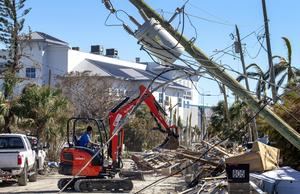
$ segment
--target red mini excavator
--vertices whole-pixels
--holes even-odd
[[[124,118],[139,104],[143,102],[147,105],[150,111],[158,125],[157,129],[162,132],[167,134],[166,140],[158,147],[168,149],[175,149],[179,146],[178,137],[178,131],[176,126],[169,126],[165,120],[162,114],[166,115],[162,107],[157,102],[152,94],[144,85],[139,86],[140,93],[138,97],[130,101],[129,97],[126,98],[109,113],[109,132],[107,133],[102,120],[89,119],[83,118],[70,118],[67,125],[67,146],[61,150],[60,159],[59,173],[64,175],[73,176],[77,176],[71,181],[70,177],[59,180],[58,185],[59,189],[73,189],[79,192],[84,192],[97,190],[108,191],[121,191],[126,192],[130,191],[133,187],[131,180],[124,178],[113,178],[122,169],[122,147],[124,139],[124,129],[119,130],[115,129],[120,125],[120,122],[124,122]],[[101,151],[99,153],[91,148],[87,147],[81,147],[77,145],[76,129],[79,121],[92,122],[98,128],[100,147]],[[107,150],[104,145],[112,137],[108,145]],[[112,136],[116,131],[119,131],[113,138]],[[70,130],[71,124],[73,124],[72,130]],[[86,165],[92,158],[92,161],[86,166]],[[86,167],[81,172],[81,170],[85,165]]]

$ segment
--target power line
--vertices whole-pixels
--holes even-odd
[[[230,24],[229,24],[214,20],[203,17],[202,17],[195,15],[187,13],[185,14],[187,15],[194,18],[204,21],[211,23],[223,25],[228,26],[235,26]],[[161,9],[164,13],[171,14],[173,13],[169,11],[163,11],[165,10]]]
[[[116,135],[117,135],[124,125],[129,118],[136,110],[143,101],[143,99],[147,97],[149,95],[145,96],[144,95],[146,91],[146,89],[143,94],[139,97],[139,100],[137,104],[133,107],[131,111],[129,111],[127,115],[121,120],[115,128],[114,132],[111,137],[107,140],[103,147],[100,147],[98,151],[93,155],[91,159],[87,161],[83,167],[74,175],[58,193],[60,193],[65,190],[72,181],[86,168],[97,155],[101,152],[104,147],[109,145],[110,141],[112,141],[113,137]],[[156,79],[162,75],[163,74],[170,71],[175,70],[173,69],[168,69],[158,74],[150,83],[147,88],[148,89],[149,89]],[[161,84],[161,85],[151,91],[151,93],[152,93],[158,89],[161,88],[159,87],[165,84]]]
[[[212,78],[206,77],[203,75],[201,75],[201,77],[215,81],[219,84],[220,84],[222,83],[215,78]],[[231,69],[225,68],[224,64],[222,67],[225,69],[234,71],[235,72],[241,75],[244,75],[242,74],[241,73],[234,70],[229,66],[229,67]],[[151,52],[146,51],[148,50],[142,49],[145,50],[150,57],[155,63],[160,64],[154,60],[150,53]],[[187,61],[185,61],[179,57],[180,60],[186,64],[193,70],[197,72],[196,70],[195,70],[191,67],[189,65]],[[246,90],[248,91],[247,92],[253,95],[256,95],[256,93],[251,91]],[[176,70],[184,70],[183,68],[177,67],[180,68]],[[198,76],[199,74],[201,72],[198,72]],[[160,57],[158,56],[157,56],[158,58]],[[251,78],[250,76],[249,78]]]
[[[259,55],[262,49],[263,47],[264,49],[263,43],[264,45],[265,37],[266,36],[262,36],[258,34],[256,37],[257,38],[257,42],[255,42],[260,44],[260,46],[257,53],[256,53],[254,57],[251,56],[250,53],[247,48],[245,49],[247,54],[249,57],[249,58],[254,59],[256,59]],[[263,39],[261,43],[260,42],[261,37]],[[266,50],[265,48],[264,50]]]
[[[187,17],[190,24],[194,30],[195,34],[195,39],[194,37],[193,42],[195,42],[197,40],[198,34],[196,27],[195,27],[190,18],[188,14],[184,13]]]
[[[169,175],[159,179],[146,186],[139,190],[140,191],[135,192],[135,194],[139,193],[155,185],[158,183],[163,181],[178,174],[184,170],[190,167],[199,162],[200,162],[201,158],[205,155],[212,149],[216,146],[220,144],[235,135],[236,135],[236,131],[240,131],[241,130],[251,122],[252,122],[253,119],[268,105],[268,101],[265,102],[265,103],[252,117],[241,127],[239,129],[232,132],[225,138],[222,140],[218,142],[209,148],[202,154],[199,157],[199,158],[192,163]]]
[[[191,8],[194,8],[199,10],[215,18],[220,21],[220,23],[227,25],[229,25],[233,26],[235,25],[231,22],[227,21],[222,18],[211,13],[204,9],[203,9],[196,5],[191,3],[187,3],[189,4]]]
[[[261,28],[262,30],[264,26],[263,25],[259,27],[255,30],[251,32],[242,38],[241,37],[241,41],[245,39],[254,34],[256,34],[257,31],[261,31]],[[232,48],[233,45],[234,47],[234,43],[233,43],[229,45],[220,51],[228,50],[226,49]],[[209,56],[212,57],[218,54],[219,53],[215,53],[215,54]]]
[[[250,79],[258,80],[263,82],[265,83],[272,84],[268,81],[264,80],[253,77],[250,77],[239,72],[230,67],[231,66],[226,65],[220,65],[219,64],[217,65],[227,70],[238,74],[239,75],[241,75]],[[186,60],[181,58],[182,57],[179,57],[177,58],[186,64],[190,64]],[[166,52],[168,52],[173,55],[173,53],[172,53],[168,50],[161,46],[162,47],[157,49],[168,51]],[[276,86],[283,89],[287,89],[286,88],[276,84],[273,84]],[[147,45],[153,48],[157,48],[158,47],[153,47],[151,43],[147,43],[150,45]],[[155,39],[151,39],[154,41],[159,45],[160,45]],[[162,53],[157,53],[157,55],[161,55],[165,57],[167,57],[161,54]],[[194,66],[200,67],[199,66],[199,65],[192,64]],[[209,61],[207,60],[201,59],[201,60],[205,61]],[[161,57],[157,56],[155,56],[159,58]],[[150,53],[147,54],[150,56]],[[210,68],[212,67],[208,67],[206,68]],[[196,70],[192,68],[194,71]],[[190,67],[191,69],[190,65],[188,65]],[[226,68],[225,66],[226,66],[228,67]],[[198,63],[197,61],[196,63]]]
[[[233,26],[235,25],[225,23],[218,21],[210,19],[203,17],[197,16],[192,14],[188,14],[187,12],[187,16],[188,15],[197,19],[198,19],[208,22],[222,25],[229,26]]]

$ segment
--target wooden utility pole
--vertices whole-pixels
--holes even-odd
[[[223,94],[224,102],[224,117],[226,122],[228,123],[229,127],[231,127],[231,123],[230,119],[229,110],[227,97],[226,86],[223,84],[219,84],[220,89]]]
[[[240,37],[239,30],[236,24],[235,26],[236,30],[236,34],[238,43],[238,48],[240,56],[240,58],[242,65],[243,69],[243,73],[245,77],[245,78],[244,81],[245,79],[246,88],[249,92],[250,91],[248,79],[247,75],[245,62],[244,57],[242,50],[242,45]]]
[[[253,96],[242,86],[233,78],[228,74],[216,63],[210,60],[210,58],[190,41],[181,34],[176,31],[171,25],[171,24],[164,20],[151,8],[142,0],[129,0],[136,8],[144,13],[150,18],[152,17],[158,21],[159,21],[163,28],[169,32],[185,49],[188,53],[204,67],[210,75],[217,78],[235,93],[240,96],[243,101],[248,104],[251,109],[255,112],[259,112],[260,116],[261,116],[288,141],[300,150],[300,134],[298,133],[290,126],[268,108],[260,104],[257,99]]]
[[[270,81],[272,93],[272,97],[274,103],[275,102],[277,101],[277,94],[275,84],[275,73],[273,65],[272,54],[270,39],[269,26],[268,24],[269,20],[267,14],[267,12],[265,0],[262,0],[262,4],[264,20],[265,32],[266,40],[267,52],[268,56],[269,70]]]
[[[236,31],[237,40],[238,44],[238,50],[240,55],[240,59],[242,64],[243,69],[243,73],[245,77],[245,80],[246,88],[249,92],[250,90],[247,74],[246,67],[245,63],[244,56],[242,48],[242,43],[240,37],[239,29],[238,29],[237,25],[235,25]],[[256,122],[256,119],[254,118],[249,127],[249,137],[250,141],[254,141],[258,138]],[[250,110],[249,113],[252,118],[254,115],[253,111]]]

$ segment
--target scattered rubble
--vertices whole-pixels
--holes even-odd
[[[132,153],[131,157],[135,164],[135,170],[139,171],[145,174],[158,174],[166,176],[173,176],[182,177],[182,180],[185,180],[185,186],[176,186],[175,189],[179,194],[206,193],[266,193],[250,174],[254,173],[259,174],[263,172],[277,169],[279,165],[279,149],[267,145],[259,142],[253,142],[251,150],[245,148],[239,145],[235,145],[229,142],[223,142],[223,144],[215,145],[219,140],[217,137],[208,141],[203,141],[194,144],[188,148],[181,145],[177,150],[169,150],[161,149],[153,151],[149,151],[142,153]],[[233,176],[229,179],[228,169],[232,169]],[[236,168],[240,164],[243,168],[240,169]]]

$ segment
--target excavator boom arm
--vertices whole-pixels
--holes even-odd
[[[166,115],[165,111],[162,108],[155,99],[151,92],[143,85],[139,86],[140,93],[138,97],[128,102],[129,98],[125,99],[119,104],[110,112],[109,117],[110,136],[112,136],[114,132],[120,121],[126,117],[136,106],[142,102],[144,102],[150,110],[151,113],[155,119],[159,126],[163,126],[163,129],[159,130],[166,133],[170,136],[172,135],[177,138],[178,136],[177,126],[169,126],[164,118],[162,114]],[[117,136],[116,134],[112,139],[110,146],[110,155],[113,161],[117,161],[121,154],[122,150],[122,146],[124,139],[124,131],[122,128]]]

